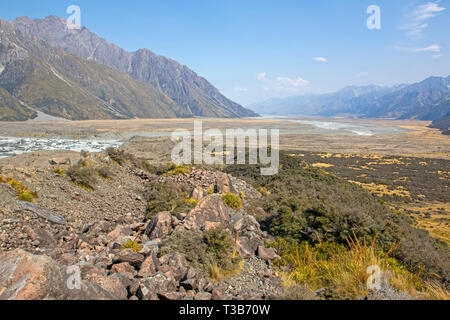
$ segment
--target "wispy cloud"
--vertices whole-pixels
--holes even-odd
[[[248,88],[242,87],[236,87],[232,89],[235,91],[240,92],[248,92]]]
[[[395,48],[398,50],[406,52],[415,53],[425,53],[429,52],[434,53],[436,54],[432,57],[439,55],[440,57],[441,49],[440,45],[436,44],[435,44],[424,47],[412,47],[396,46]]]
[[[361,72],[357,74],[356,73],[356,77],[361,78],[370,76],[369,75],[369,73],[365,71],[363,72]]]
[[[446,9],[446,8],[440,6],[438,1],[436,2],[430,2],[415,7],[410,13],[406,15],[406,22],[402,25],[400,27],[401,30],[405,30],[408,36],[413,39],[420,39],[423,35],[423,30],[427,28],[430,25],[426,22],[430,19],[436,16]]]
[[[412,50],[415,52],[432,52],[439,53],[441,48],[440,47],[439,45],[435,44],[436,45],[431,45],[427,47],[419,48],[413,48]]]
[[[325,62],[325,63],[329,61],[325,58],[323,57],[315,57],[314,60],[320,62]]]
[[[266,91],[286,92],[293,93],[299,92],[301,88],[309,85],[309,81],[306,80],[299,76],[294,78],[284,77],[278,77],[273,80],[268,78],[266,73],[257,73],[257,78],[262,84],[262,88]]]

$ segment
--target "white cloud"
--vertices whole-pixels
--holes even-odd
[[[267,82],[268,80],[266,76],[266,73],[264,72],[262,73],[257,74],[257,77],[259,81],[263,82]]]
[[[413,51],[416,52],[432,52],[439,53],[440,51],[440,46],[436,44],[435,45],[431,45],[427,47],[421,48],[414,48]]]
[[[437,44],[436,44],[425,47],[406,47],[400,46],[394,47],[398,50],[406,52],[415,53],[426,53],[428,52],[435,53],[434,57],[438,55],[440,56],[441,51],[441,47]]]
[[[437,54],[435,55],[431,56],[434,58],[440,58],[441,56],[441,54]]]
[[[326,58],[322,57],[315,57],[314,60],[320,62],[328,62],[328,60]]]
[[[240,92],[248,92],[248,88],[242,87],[236,87],[232,89],[235,91]]]
[[[263,83],[262,88],[266,91],[287,92],[294,93],[298,92],[301,88],[309,85],[309,81],[306,80],[299,76],[294,78],[284,77],[278,77],[273,80],[268,78],[266,73],[260,73],[256,75],[258,80]]]
[[[446,9],[446,8],[439,6],[438,2],[428,2],[428,3],[421,5],[415,7],[413,11],[406,16],[406,22],[399,28],[406,31],[407,36],[413,39],[417,39],[421,38],[423,34],[423,30],[430,25],[426,22],[430,19],[434,17]]]
[[[364,77],[368,77],[369,75],[369,73],[367,72],[361,72],[359,73],[355,76],[360,78]]]

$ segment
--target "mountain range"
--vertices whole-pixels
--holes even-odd
[[[55,16],[50,16],[44,19],[32,19],[24,16],[12,21],[0,20],[0,120],[27,120],[36,117],[38,111],[57,117],[73,120],[102,119],[214,117],[231,118],[257,116],[257,114],[226,98],[205,79],[199,76],[193,71],[177,62],[155,54],[146,48],[130,53],[90,32],[87,28],[69,29],[65,20]]]
[[[333,93],[314,95],[303,95],[290,97],[283,99],[271,99],[248,107],[261,114],[278,115],[289,115],[322,116],[326,117],[335,116],[347,116],[363,118],[383,118],[427,120],[431,121],[445,117],[450,110],[450,76],[446,77],[431,77],[421,82],[409,85],[403,84],[390,87],[373,85],[365,86],[351,86]]]

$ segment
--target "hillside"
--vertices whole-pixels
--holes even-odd
[[[91,60],[84,60],[76,56],[51,47],[45,42],[36,38],[31,38],[18,31],[9,23],[2,21],[0,28],[1,33],[0,62],[5,68],[0,76],[0,86],[3,93],[2,98],[4,105],[1,120],[25,120],[34,116],[36,110],[41,111],[47,114],[72,120],[101,119],[152,118],[189,117],[172,99],[149,85],[134,80],[125,74]]]
[[[135,52],[128,52],[110,43],[83,27],[79,30],[68,30],[64,19],[54,16],[50,16],[44,19],[32,19],[25,17],[21,17],[11,22],[12,25],[26,35],[44,40],[51,45],[67,52],[89,60],[95,61],[127,74],[133,79],[150,85],[154,88],[168,96],[181,108],[176,116],[224,117],[228,118],[258,116],[252,111],[248,110],[226,98],[205,79],[199,76],[193,71],[168,58],[156,54],[147,49],[141,49]]]
[[[378,198],[356,185],[312,167],[294,155],[281,154],[280,176],[262,177],[258,167],[239,165],[226,166],[223,172],[207,167],[199,168],[154,164],[117,149],[110,149],[104,153],[42,152],[15,157],[14,166],[8,164],[10,159],[0,160],[0,247],[0,269],[16,277],[0,279],[0,287],[12,288],[0,292],[0,298],[13,299],[24,297],[66,299],[176,300],[189,299],[201,300],[306,299],[389,299],[439,298],[433,288],[440,288],[444,292],[449,279],[449,254],[447,245],[431,238],[427,232],[413,228],[407,218],[393,211]],[[393,281],[381,290],[374,292],[365,289],[367,266],[375,263],[391,273]],[[82,285],[85,290],[67,290],[62,275],[68,266],[79,265],[82,270]],[[433,287],[428,281],[436,279],[437,274],[441,282]],[[26,279],[17,276],[24,270],[30,276]],[[44,286],[32,286],[37,277]],[[289,279],[293,285],[289,286],[280,279]]]
[[[444,134],[449,135],[450,135],[450,113],[448,113],[445,117],[438,119],[432,122],[433,123],[429,126],[432,128],[436,128],[441,130]]]

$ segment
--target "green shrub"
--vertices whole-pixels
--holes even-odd
[[[136,158],[135,156],[122,150],[115,148],[108,148],[106,151],[107,155],[114,161],[121,166],[128,162],[133,163],[135,163],[137,159]]]
[[[72,182],[78,186],[90,191],[95,190],[95,185],[97,182],[97,173],[95,169],[85,165],[84,161],[80,161],[74,165],[69,168],[66,172],[67,176],[71,179]]]
[[[122,250],[124,250],[131,249],[133,252],[138,253],[140,250],[141,252],[142,246],[136,241],[129,240],[124,244],[122,246]]]
[[[235,210],[239,210],[242,208],[243,204],[243,203],[242,199],[238,196],[232,193],[228,193],[224,195],[223,194],[222,199],[225,205]]]
[[[167,174],[169,175],[173,175],[188,174],[192,171],[191,170],[188,166],[176,166],[173,169],[168,171]]]
[[[189,191],[187,187],[182,185],[178,186],[173,183],[162,183],[158,182],[150,185],[147,191],[146,197],[148,202],[147,205],[147,211],[146,218],[149,219],[153,218],[158,212],[168,211],[172,213],[187,213],[191,210],[196,207],[197,203],[196,201],[191,201],[188,197]]]
[[[114,174],[111,169],[106,166],[103,166],[96,169],[97,173],[101,178],[106,179],[110,179],[114,177]]]
[[[188,262],[194,267],[199,269],[216,280],[222,275],[229,275],[235,272],[239,269],[242,260],[234,249],[234,243],[231,234],[222,227],[220,227],[204,233],[197,231],[179,231],[172,233],[160,251],[160,256],[173,252],[179,252],[184,254]]]
[[[54,173],[62,177],[65,177],[65,175],[64,171],[60,168],[55,168],[53,171]]]
[[[237,165],[227,166],[224,171],[253,185],[264,189],[264,197],[256,201],[254,205],[261,206],[270,217],[262,223],[272,235],[294,239],[298,242],[306,241],[313,245],[322,242],[336,242],[345,246],[349,236],[355,234],[357,238],[369,241],[376,239],[376,243],[381,249],[386,250],[397,244],[392,254],[413,272],[421,272],[425,275],[439,274],[443,282],[450,283],[450,253],[447,245],[430,237],[429,233],[413,228],[406,217],[395,213],[387,206],[379,202],[377,198],[362,188],[335,176],[324,173],[307,165],[302,161],[283,152],[280,152],[280,170],[278,175],[272,176],[261,176],[259,166]]]
[[[24,193],[19,194],[18,197],[19,200],[29,202],[34,202],[35,197],[32,193],[28,192],[24,192]]]
[[[35,192],[31,191],[31,189],[23,184],[19,181],[12,178],[8,178],[3,176],[0,176],[0,183],[6,183],[10,185],[14,190],[19,200],[29,202],[34,202],[34,199],[38,198],[38,194]]]

